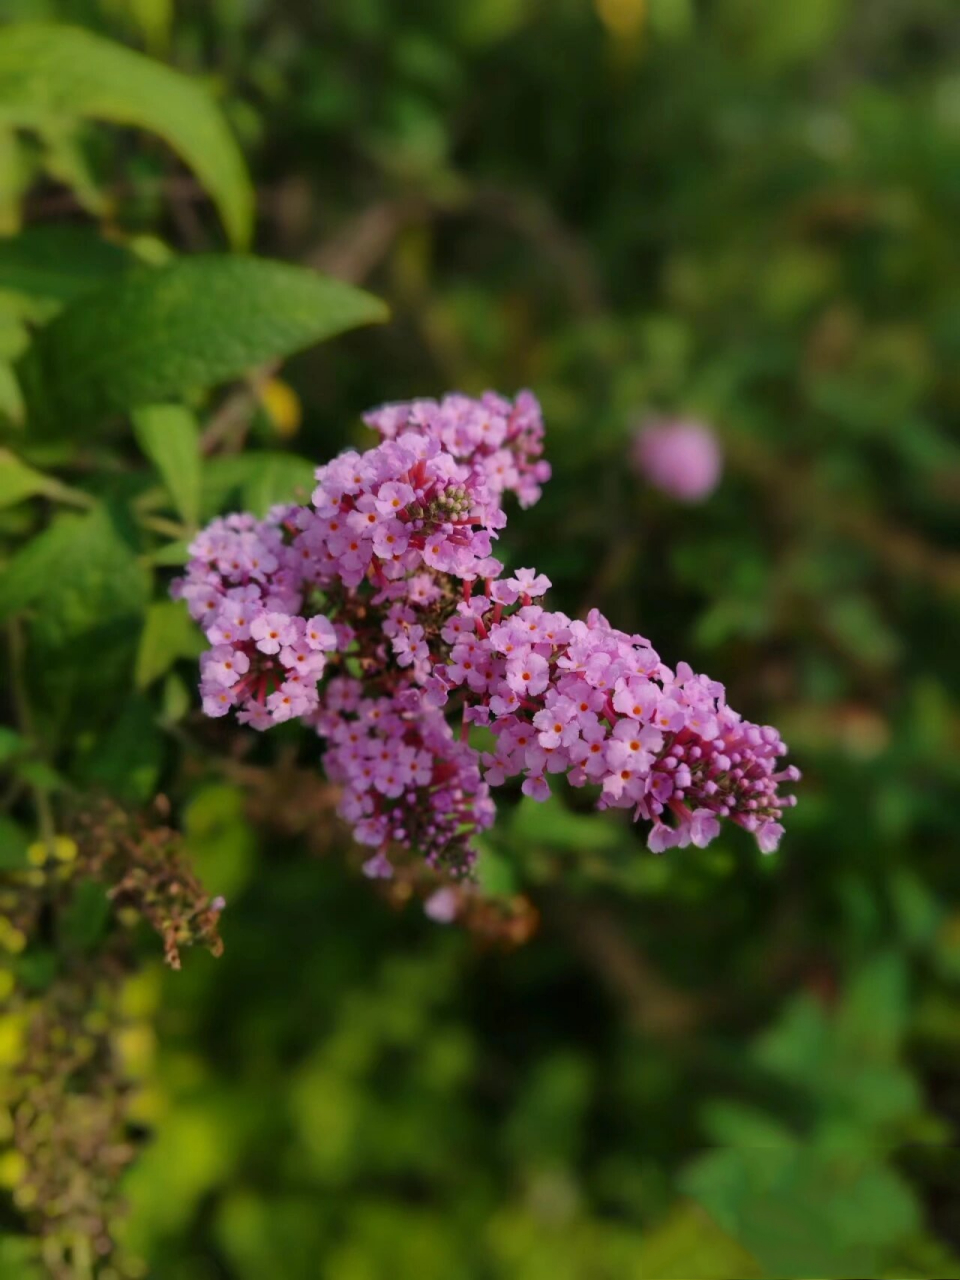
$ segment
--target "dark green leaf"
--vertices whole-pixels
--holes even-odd
[[[21,869],[27,866],[27,851],[29,844],[28,836],[19,825],[8,817],[0,815],[0,871]]]
[[[4,764],[16,756],[26,751],[27,743],[25,739],[13,729],[6,726],[0,726],[0,764]]]
[[[56,976],[58,968],[58,957],[56,952],[44,946],[37,945],[30,948],[17,958],[15,968],[17,982],[29,991],[41,992],[48,988]]]
[[[77,886],[73,896],[61,917],[59,931],[62,938],[70,947],[87,952],[92,950],[100,939],[111,914],[111,904],[103,884],[93,879],[83,879]]]
[[[132,256],[121,246],[102,239],[86,229],[69,225],[49,225],[30,228],[17,236],[0,239],[0,288],[62,303],[70,301],[130,267]]]
[[[163,739],[151,702],[141,694],[132,694],[126,701],[106,731],[98,740],[81,768],[84,780],[89,784],[107,789],[114,796],[128,803],[144,803],[155,791],[163,756]]]
[[[18,365],[29,416],[34,426],[71,431],[134,408],[161,403],[239,376],[253,368],[360,325],[386,319],[385,304],[362,291],[304,268],[254,258],[205,255],[181,260],[160,268],[141,270],[78,299],[41,331]]]

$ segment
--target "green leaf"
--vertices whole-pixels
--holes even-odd
[[[162,600],[153,603],[148,607],[135,666],[135,684],[138,689],[144,689],[161,676],[180,658],[197,658],[205,646],[201,634],[182,603]]]
[[[85,878],[76,885],[73,896],[62,913],[59,926],[60,938],[70,947],[86,953],[92,952],[103,936],[112,911],[111,903],[104,884],[93,879]]]
[[[25,752],[28,744],[22,736],[10,727],[0,725],[0,765],[4,765],[16,756]]]
[[[140,269],[73,302],[39,333],[17,366],[28,411],[33,426],[72,430],[142,406],[159,404],[237,377],[258,366],[358,326],[386,319],[386,306],[365,292],[307,269],[251,257],[200,255],[154,269]]]
[[[31,496],[41,495],[79,505],[93,505],[93,499],[81,491],[75,490],[31,467],[6,449],[0,449],[0,508],[13,505]]]
[[[239,892],[250,876],[256,848],[255,832],[246,816],[243,793],[235,787],[220,783],[204,786],[196,791],[184,815],[184,829],[186,846],[203,883],[230,898]]]
[[[18,870],[27,866],[27,851],[29,844],[28,836],[19,825],[8,817],[0,815],[0,871],[13,870]]]
[[[199,520],[201,468],[198,424],[193,414],[184,406],[169,404],[144,407],[133,413],[133,429],[142,451],[156,466],[178,511],[188,525],[195,526]]]
[[[680,1182],[686,1192],[694,1197],[757,1258],[764,1275],[811,1277],[877,1275],[877,1260],[882,1251],[918,1230],[920,1213],[914,1195],[899,1174],[883,1165],[873,1154],[862,1156],[847,1150],[842,1160],[807,1143],[784,1147],[718,1148],[703,1156],[681,1173]],[[728,1276],[750,1274],[731,1268]],[[707,1274],[689,1270],[682,1275]]]
[[[667,1219],[645,1236],[638,1260],[636,1275],[651,1280],[671,1280],[682,1277],[695,1277],[699,1280],[728,1280],[735,1276],[742,1280],[763,1275],[759,1264],[736,1240],[729,1235],[699,1206],[689,1204],[676,1207]]]
[[[30,992],[41,993],[49,987],[57,975],[59,960],[57,953],[48,946],[35,942],[15,960],[14,969],[17,983]]]
[[[16,236],[0,239],[0,287],[48,300],[65,303],[102,284],[106,278],[117,275],[130,267],[134,260],[125,248],[97,236],[85,228],[69,225],[45,225],[31,228]]]
[[[219,110],[204,88],[183,74],[90,32],[68,26],[40,23],[15,24],[0,33],[0,121],[40,129],[62,120],[91,119],[144,128],[163,138],[193,171],[216,203],[232,242],[241,247],[249,242],[253,218],[254,196],[243,158]]]
[[[44,475],[24,463],[8,450],[0,449],[0,508],[14,505],[26,498],[43,492],[47,481]]]
[[[189,543],[183,540],[177,540],[162,545],[148,555],[148,560],[151,565],[158,566],[183,566],[190,558],[188,547]]]
[[[576,814],[566,807],[560,797],[552,796],[542,803],[525,796],[512,814],[509,830],[512,840],[521,845],[575,852],[608,852],[623,843],[622,831],[615,823],[595,815]]]
[[[478,882],[483,893],[490,896],[511,896],[517,892],[517,877],[515,865],[507,858],[494,850],[483,841],[477,841],[479,849],[479,857],[477,863],[477,874]]]
[[[44,642],[50,645],[61,645],[82,632],[108,626],[120,617],[139,613],[145,604],[146,580],[133,552],[119,533],[105,508],[99,507],[87,515],[59,514],[48,528],[21,549],[0,574],[0,619],[22,611],[34,610],[42,624]]]
[[[133,693],[122,703],[112,722],[98,739],[89,754],[80,766],[80,772],[85,782],[108,790],[111,794],[126,802],[143,804],[155,792],[163,758],[163,736],[150,700],[140,693]]]
[[[297,455],[279,452],[262,451],[214,458],[205,465],[203,479],[203,513],[205,518],[235,505],[262,517],[272,505],[285,502],[307,501],[315,486],[315,464]]]

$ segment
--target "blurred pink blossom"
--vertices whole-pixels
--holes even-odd
[[[683,502],[695,503],[705,500],[718,485],[722,469],[722,452],[715,433],[707,426],[695,421],[679,420],[656,420],[639,428],[632,442],[632,459],[635,466],[654,487]]]
[[[445,924],[452,923],[457,916],[459,901],[456,891],[449,887],[442,887],[434,892],[424,903],[425,914],[436,923]]]

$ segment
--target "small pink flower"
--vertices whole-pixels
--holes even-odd
[[[513,654],[508,660],[506,678],[508,686],[521,697],[539,694],[546,689],[549,678],[549,664],[546,658],[530,649]]]
[[[305,642],[310,649],[330,652],[337,649],[337,637],[333,626],[329,619],[322,615],[317,615],[308,619],[305,624],[304,637]]]
[[[277,654],[283,646],[295,643],[297,639],[297,629],[292,618],[285,614],[277,612],[264,612],[254,619],[250,626],[250,633],[260,651],[268,655]]]
[[[444,924],[452,923],[456,917],[458,909],[458,896],[455,890],[449,887],[444,887],[437,890],[424,901],[424,913],[432,920],[437,923]]]

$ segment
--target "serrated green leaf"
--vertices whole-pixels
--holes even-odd
[[[148,607],[135,665],[135,684],[138,689],[144,689],[161,676],[180,658],[196,658],[204,647],[202,636],[182,603],[162,600],[153,603]]]
[[[77,299],[40,332],[17,366],[32,426],[73,430],[126,411],[179,398],[186,392],[212,386],[352,328],[386,319],[385,304],[365,292],[307,269],[251,257],[200,255],[154,269],[142,269]]]
[[[133,413],[134,433],[143,452],[156,466],[178,511],[188,525],[195,526],[199,518],[201,473],[201,461],[198,424],[194,415],[185,406],[169,404],[142,407]]]
[[[315,464],[297,455],[279,452],[263,451],[213,458],[205,465],[203,476],[203,516],[210,516],[236,505],[261,517],[275,503],[307,501],[315,486]]]
[[[243,158],[219,110],[204,88],[185,75],[90,32],[64,25],[40,23],[13,24],[0,34],[0,121],[39,129],[57,120],[92,119],[144,128],[164,139],[194,172],[214,200],[233,243],[243,247],[249,242],[255,201]]]
[[[130,267],[134,260],[127,250],[92,233],[88,229],[70,225],[47,225],[30,228],[15,237],[0,238],[0,288],[63,303],[70,301]]]

